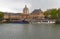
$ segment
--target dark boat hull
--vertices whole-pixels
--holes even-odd
[[[27,21],[13,21],[15,22],[11,22],[9,23],[14,23],[25,24],[29,24],[29,22]]]

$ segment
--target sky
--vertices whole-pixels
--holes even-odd
[[[60,0],[0,0],[0,11],[7,12],[8,12],[20,13],[21,12],[22,14],[23,10],[23,8],[24,8],[26,4],[29,9],[31,13],[34,9],[40,9],[44,11],[45,10],[53,8],[60,8]]]

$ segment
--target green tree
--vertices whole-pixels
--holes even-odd
[[[0,20],[1,22],[4,16],[4,13],[2,12],[0,12]]]
[[[57,17],[57,9],[50,9],[44,12],[44,14],[45,16],[52,19],[56,19]]]
[[[60,18],[60,7],[57,11],[57,18]]]
[[[57,17],[57,9],[51,9],[51,14],[50,12],[51,16],[51,19],[56,19]]]
[[[45,19],[46,17],[47,19],[50,14],[50,10],[46,10],[48,11],[44,11]]]

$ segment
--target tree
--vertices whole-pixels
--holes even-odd
[[[57,11],[57,17],[60,18],[60,7]]]
[[[52,19],[56,19],[57,17],[57,9],[50,9],[44,12],[45,17],[51,18]]]
[[[0,12],[0,20],[1,22],[4,16],[4,13],[2,12]]]
[[[48,18],[50,14],[50,10],[48,10],[44,12],[45,18]]]
[[[57,9],[51,9],[51,14],[50,12],[51,16],[51,19],[56,19],[57,17]]]

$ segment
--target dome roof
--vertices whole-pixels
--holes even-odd
[[[32,13],[36,14],[37,13],[43,13],[41,9],[35,9]]]
[[[23,10],[29,10],[25,4],[25,6]]]

